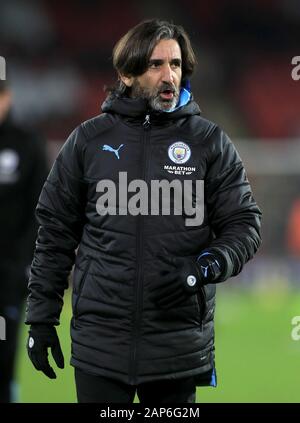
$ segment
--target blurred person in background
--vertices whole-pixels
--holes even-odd
[[[214,316],[216,284],[240,273],[245,263],[253,257],[260,244],[260,211],[253,197],[243,164],[230,138],[215,124],[201,117],[199,108],[191,94],[189,80],[195,68],[195,56],[188,36],[182,27],[158,20],[149,20],[131,29],[116,45],[113,54],[114,66],[119,76],[119,84],[111,90],[102,107],[103,114],[81,124],[72,133],[61,150],[43,188],[37,208],[37,216],[40,227],[30,274],[26,321],[30,326],[27,344],[28,355],[36,369],[53,379],[57,376],[48,361],[48,347],[58,367],[64,368],[64,360],[55,326],[59,324],[64,292],[68,285],[68,277],[74,263],[72,303],[73,315],[71,323],[72,351],[71,363],[74,368],[78,402],[132,402],[136,391],[141,402],[174,403],[193,403],[196,397],[196,386],[207,385],[216,386],[214,354]],[[186,226],[186,213],[163,215],[161,210],[155,217],[142,212],[132,216],[127,210],[128,204],[116,202],[116,208],[106,209],[105,203],[115,200],[107,195],[106,202],[99,204],[100,184],[105,178],[117,185],[122,171],[132,181],[170,180],[179,182],[205,180],[204,221],[194,226]]]
[[[39,194],[48,173],[48,167],[45,146],[36,134],[30,132],[16,125],[11,117],[12,93],[6,81],[0,81],[0,235],[0,314],[6,321],[6,339],[0,342],[0,402],[11,402],[17,399],[13,395],[13,386],[14,370],[17,347],[18,330],[23,308],[24,300],[27,294],[27,285],[29,269],[32,258],[37,231],[37,226],[34,214]]]

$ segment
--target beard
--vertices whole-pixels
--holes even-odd
[[[176,107],[179,97],[179,89],[174,86],[174,85],[166,83],[161,84],[160,88],[151,89],[144,87],[142,87],[137,79],[135,79],[132,86],[131,95],[132,98],[142,98],[147,100],[149,105],[153,110],[158,111],[168,111]],[[163,98],[160,93],[168,91],[171,98]]]

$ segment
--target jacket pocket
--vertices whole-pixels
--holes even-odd
[[[196,297],[198,311],[199,317],[199,322],[201,326],[202,330],[203,328],[203,322],[207,307],[206,302],[207,302],[206,293],[204,286],[201,286],[199,291],[197,292]]]
[[[86,279],[91,263],[92,259],[89,257],[83,273],[79,284],[78,289],[76,300],[74,304],[73,315],[75,320],[78,314],[78,304],[81,297],[82,291],[84,287]]]

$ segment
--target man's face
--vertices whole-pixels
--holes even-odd
[[[151,55],[148,68],[145,73],[137,77],[128,78],[131,88],[132,86],[131,96],[135,98],[140,97],[148,99],[151,108],[158,111],[166,111],[175,107],[178,101],[180,90],[182,71],[182,60],[180,47],[176,40],[172,39],[160,40],[155,47]]]

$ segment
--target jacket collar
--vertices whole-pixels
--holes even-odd
[[[102,111],[108,113],[115,113],[123,116],[126,118],[137,120],[144,120],[146,115],[150,115],[151,120],[165,121],[181,119],[181,118],[193,115],[200,115],[200,109],[197,103],[193,100],[192,95],[190,95],[185,105],[185,100],[181,106],[180,102],[173,111],[167,112],[161,111],[160,113],[149,108],[148,101],[142,98],[132,99],[132,98],[114,95],[109,95],[102,105]]]

